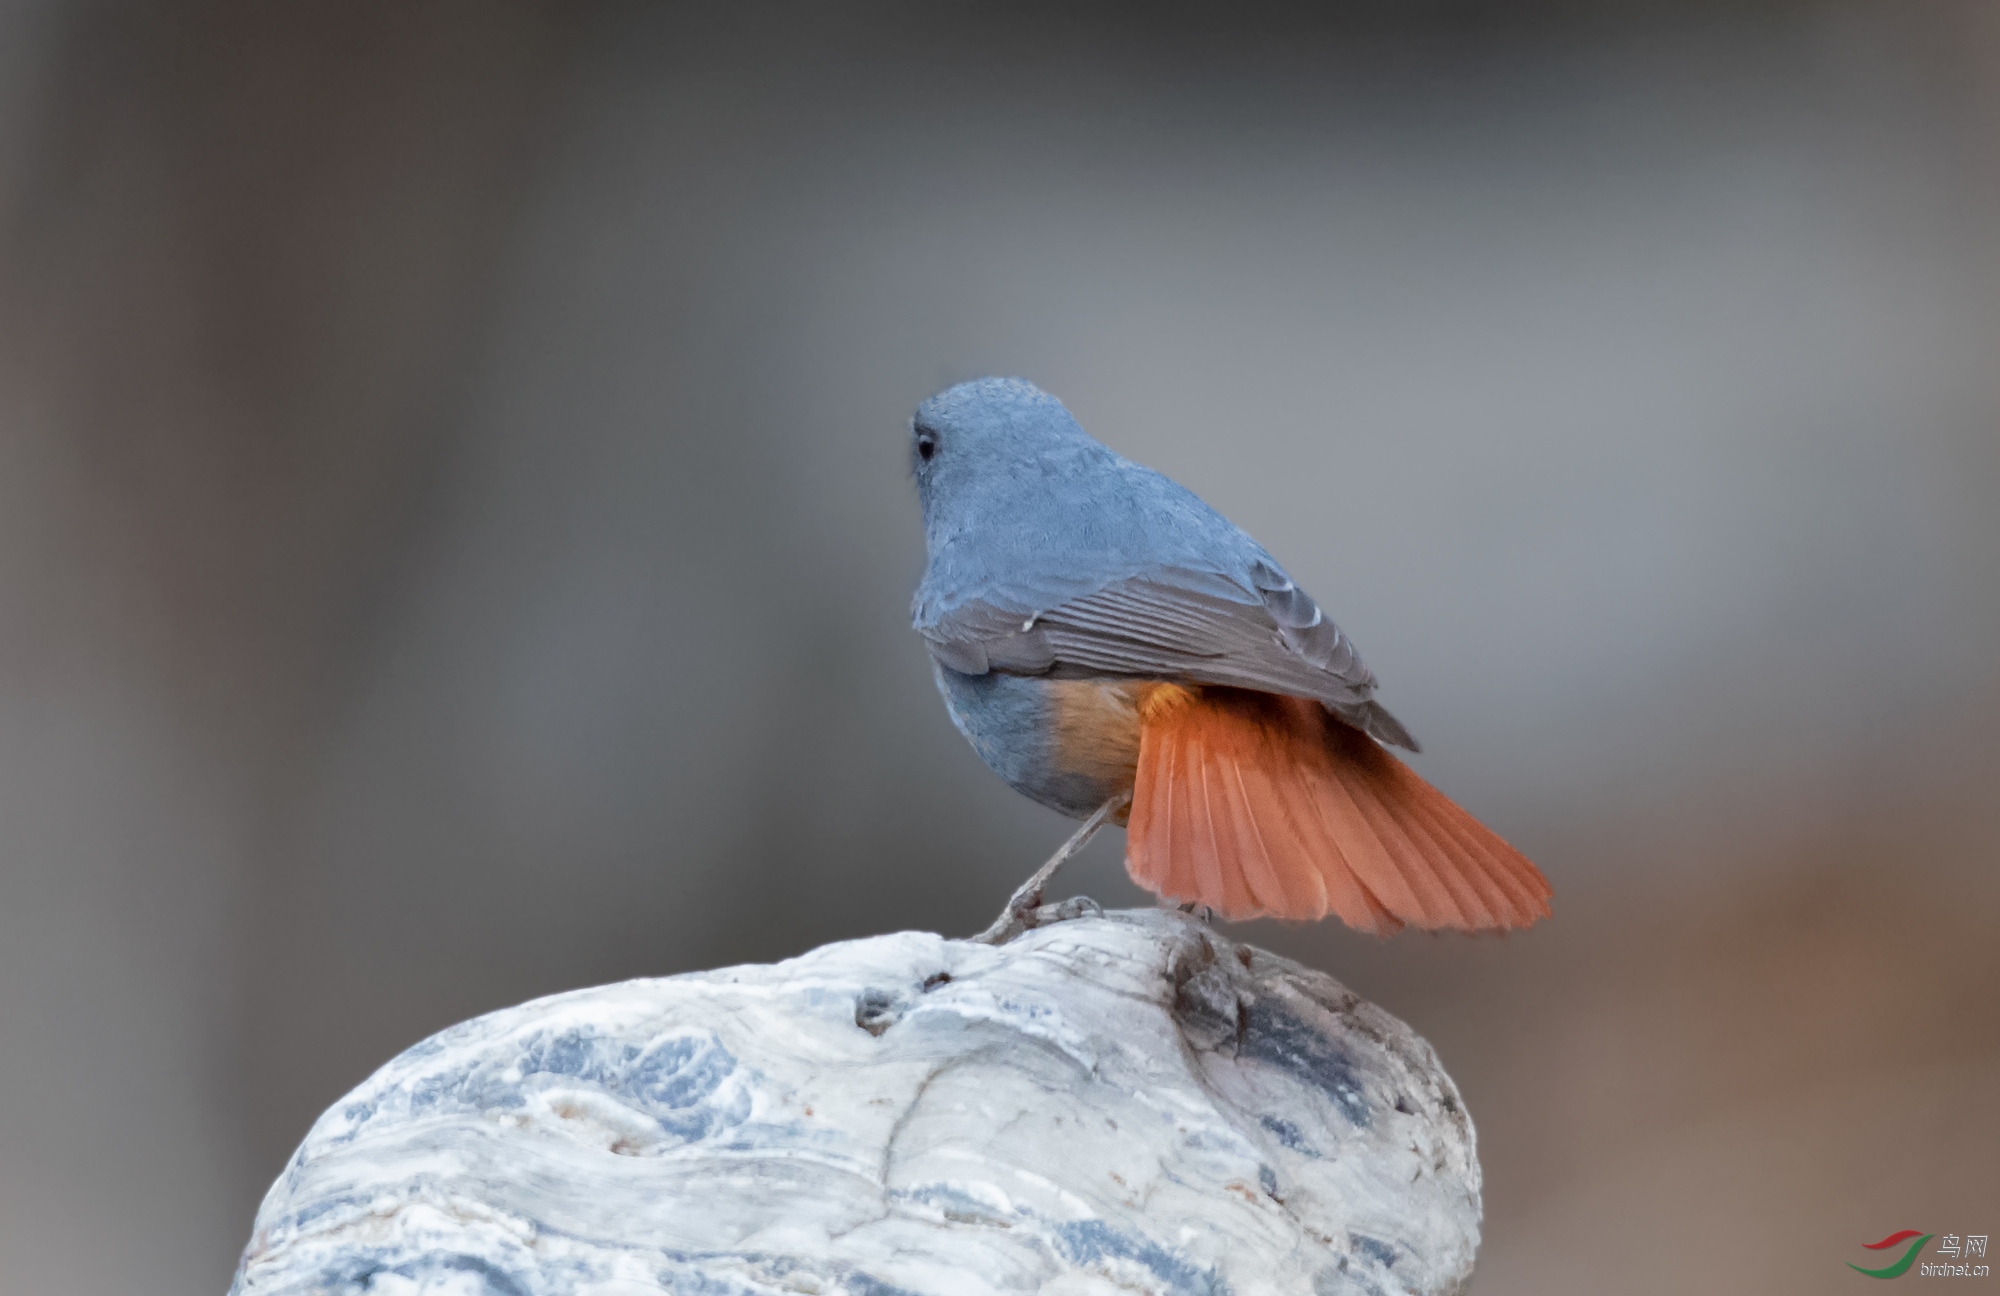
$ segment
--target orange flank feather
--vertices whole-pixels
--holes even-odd
[[[1135,880],[1157,894],[1210,907],[1229,920],[1263,916],[1311,920],[1333,913],[1357,929],[1388,936],[1406,924],[1426,929],[1497,930],[1526,927],[1549,914],[1550,886],[1533,864],[1367,736],[1332,717],[1315,701],[1236,689],[1160,685],[1142,697],[1136,785],[1128,819],[1127,865]]]

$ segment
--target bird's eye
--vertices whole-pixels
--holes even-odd
[[[918,455],[923,461],[929,462],[937,451],[938,441],[937,434],[928,428],[917,431],[916,446]]]

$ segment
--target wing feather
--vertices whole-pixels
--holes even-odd
[[[953,669],[976,674],[988,670],[1069,678],[1121,677],[1228,686],[1317,700],[1350,724],[1387,742],[1416,749],[1408,732],[1374,700],[1375,679],[1344,635],[1309,596],[1272,563],[1260,561],[1243,580],[1192,569],[1162,568],[1118,580],[1044,608],[971,600],[934,614],[920,627],[940,660]]]

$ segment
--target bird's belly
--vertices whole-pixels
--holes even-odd
[[[966,675],[934,663],[938,685],[953,721],[985,763],[1023,795],[1072,817],[1085,818],[1112,797],[1133,787],[1139,750],[1138,695],[1151,685],[1142,681],[1058,680],[1000,674]]]

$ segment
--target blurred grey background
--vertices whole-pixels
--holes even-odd
[[[1068,826],[1006,790],[949,728],[906,615],[922,544],[905,467],[905,419],[930,390],[986,372],[1033,377],[1114,447],[1173,474],[1263,539],[1353,634],[1426,749],[1418,768],[1540,860],[1558,888],[1554,922],[1502,941],[1256,926],[1251,937],[1334,972],[1426,1033],[1459,1079],[1483,1137],[1489,1230],[1476,1292],[1827,1292],[1889,1230],[2000,1232],[2000,882],[2000,10],[1987,3],[1330,5],[1310,25],[1274,13],[958,8],[145,4],[12,0],[0,9],[0,1290],[25,1293],[221,1292],[262,1191],[316,1114],[402,1046],[463,1017],[565,987],[785,955],[886,928],[974,931]],[[1109,833],[1074,883],[1105,902],[1138,903]]]

